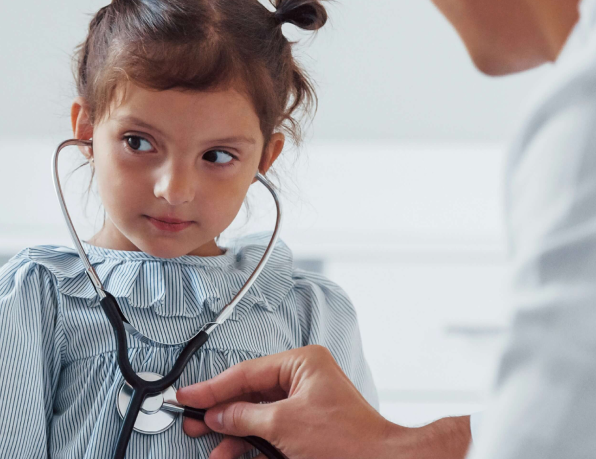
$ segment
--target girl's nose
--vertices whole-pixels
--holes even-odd
[[[171,206],[179,205],[191,202],[194,198],[195,194],[195,184],[194,168],[184,164],[171,164],[160,171],[160,175],[155,184],[154,193],[157,198],[164,198]]]

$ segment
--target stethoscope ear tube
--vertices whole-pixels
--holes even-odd
[[[75,248],[79,254],[82,261],[85,266],[87,274],[98,294],[102,299],[104,295],[103,287],[99,278],[88,258],[83,248],[69,213],[64,197],[61,186],[58,168],[59,158],[60,151],[68,146],[80,146],[93,148],[93,140],[71,139],[63,142],[58,146],[52,158],[52,175],[55,191],[68,229]]]

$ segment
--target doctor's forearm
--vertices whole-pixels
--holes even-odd
[[[395,459],[397,457],[401,459],[464,459],[471,443],[470,420],[469,416],[443,418],[430,424],[419,428],[407,428],[393,424],[387,431],[386,441],[382,455],[378,457]]]

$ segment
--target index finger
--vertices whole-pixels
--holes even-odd
[[[244,395],[257,392],[264,392],[279,391],[280,398],[288,393],[291,383],[294,368],[300,359],[296,359],[302,348],[242,362],[230,368],[212,379],[179,389],[177,393],[177,398],[180,403],[197,408],[202,408],[206,409]]]

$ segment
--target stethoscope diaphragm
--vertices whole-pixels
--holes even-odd
[[[134,431],[145,434],[157,434],[165,431],[173,425],[178,415],[177,411],[164,409],[164,406],[171,405],[175,407],[178,405],[176,397],[176,390],[173,386],[169,386],[165,391],[155,395],[147,396],[142,405],[134,425]],[[117,404],[118,413],[123,420],[124,418],[132,396],[133,389],[125,380],[118,391]],[[156,381],[162,379],[162,375],[151,372],[141,372],[136,374],[145,381]]]

